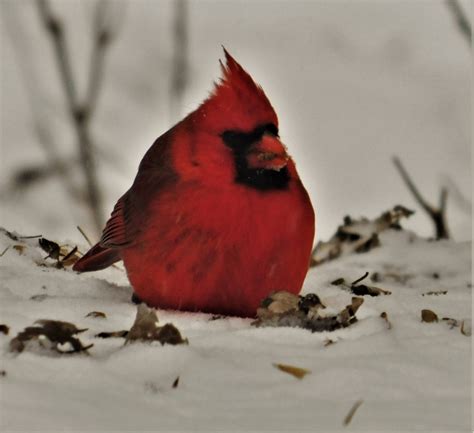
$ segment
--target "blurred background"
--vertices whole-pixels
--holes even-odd
[[[223,44],[264,89],[279,116],[281,136],[296,161],[301,176],[311,196],[317,215],[317,240],[327,239],[341,222],[344,215],[373,217],[399,203],[418,211],[405,225],[422,235],[433,236],[433,226],[403,182],[391,159],[398,155],[426,200],[438,207],[441,188],[448,190],[447,218],[452,237],[457,240],[471,239],[471,99],[472,55],[465,22],[472,2],[435,0],[318,1],[170,0],[61,0],[57,1],[1,0],[1,110],[0,225],[20,233],[84,243],[75,226],[80,225],[94,241],[117,199],[130,187],[141,158],[155,139],[197,106],[206,97],[220,74],[218,59],[223,57]]]

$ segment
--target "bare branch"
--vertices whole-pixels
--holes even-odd
[[[458,0],[445,0],[446,4],[448,8],[451,12],[454,18],[461,33],[471,47],[472,35],[471,25],[469,20],[465,12],[461,6]]]
[[[174,44],[172,68],[172,77],[170,101],[170,113],[172,120],[176,120],[182,107],[182,99],[187,86],[188,78],[188,5],[187,0],[175,0],[174,25],[173,29],[174,33]]]
[[[27,52],[31,50],[28,45],[28,37],[18,19],[17,14],[11,3],[8,8],[5,3],[2,15],[3,21],[11,42],[28,99],[34,129],[39,143],[42,147],[48,163],[45,167],[30,167],[22,171],[18,172],[13,180],[13,186],[18,187],[26,186],[26,184],[22,184],[22,180],[30,181],[34,182],[35,174],[37,179],[42,179],[47,178],[49,174],[57,174],[64,188],[67,196],[78,200],[82,198],[82,194],[75,186],[68,171],[68,162],[62,160],[53,139],[47,116],[47,106],[40,96],[36,84],[36,79],[30,57]]]
[[[401,176],[410,191],[413,195],[415,199],[430,217],[435,227],[436,239],[449,239],[449,233],[446,220],[446,205],[448,192],[446,188],[443,188],[440,193],[439,208],[436,208],[427,202],[422,196],[398,157],[393,157],[393,161]]]
[[[393,157],[393,161],[403,179],[410,191],[413,195],[419,204],[426,212],[431,213],[433,209],[432,210],[432,206],[427,203],[421,195],[417,188],[411,179],[408,173],[402,164],[398,157]]]
[[[107,50],[117,35],[119,26],[121,23],[118,19],[113,20],[109,1],[105,0],[99,0],[96,4],[95,12],[93,20],[93,39],[94,41],[91,54],[90,66],[86,96],[84,104],[84,112],[87,117],[91,118],[96,108],[100,87],[101,89],[104,73],[104,63]]]
[[[59,70],[65,93],[69,112],[72,119],[78,143],[79,153],[82,169],[86,182],[88,203],[94,224],[98,232],[102,227],[103,223],[102,210],[102,200],[98,183],[93,152],[93,145],[89,129],[89,118],[88,114],[80,104],[77,98],[72,71],[70,64],[69,57],[62,24],[57,17],[53,15],[48,0],[37,0],[38,8],[40,16],[54,46]]]

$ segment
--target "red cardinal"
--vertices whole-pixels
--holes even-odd
[[[307,271],[314,234],[314,212],[308,195],[298,176],[294,163],[279,138],[278,121],[274,110],[262,89],[225,49],[226,65],[221,64],[223,76],[208,99],[197,109],[156,140],[142,160],[132,187],[118,200],[100,239],[74,266],[74,271],[85,272],[103,269],[122,259],[137,297],[150,306],[163,308],[242,316],[255,316],[259,304],[271,291],[286,290],[296,294],[300,291]]]

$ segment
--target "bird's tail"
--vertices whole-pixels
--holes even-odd
[[[82,257],[73,265],[73,270],[77,272],[88,272],[100,270],[104,269],[108,267],[117,261],[121,260],[121,257],[119,249],[113,248],[105,248],[99,245],[101,244],[96,244]]]

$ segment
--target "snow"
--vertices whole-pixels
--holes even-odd
[[[11,327],[9,336],[0,334],[1,369],[7,372],[1,379],[1,431],[63,430],[96,431],[198,431],[342,431],[344,418],[357,400],[364,400],[346,429],[364,431],[465,431],[470,428],[471,394],[471,339],[446,323],[421,323],[420,309],[432,309],[438,316],[471,321],[471,242],[434,241],[419,238],[408,232],[387,231],[380,235],[382,246],[367,253],[346,256],[310,270],[302,292],[316,292],[327,307],[336,311],[349,303],[352,295],[329,283],[340,276],[351,282],[365,273],[395,274],[403,278],[397,282],[391,275],[373,285],[392,291],[390,296],[366,297],[357,314],[359,321],[347,328],[332,332],[316,333],[294,328],[254,328],[250,319],[226,318],[211,320],[210,315],[158,310],[160,324],[172,322],[189,341],[189,345],[172,346],[155,343],[134,343],[123,346],[123,339],[98,339],[93,336],[99,332],[130,329],[137,309],[130,301],[131,290],[123,270],[112,268],[97,273],[77,275],[71,271],[39,266],[45,255],[37,246],[37,240],[27,240],[28,247],[20,255],[12,246],[19,243],[0,234],[0,252],[11,246],[0,259],[1,322]],[[55,355],[34,351],[13,355],[7,350],[10,339],[38,319],[66,320],[89,330],[79,336],[84,344],[95,343],[89,354]],[[312,371],[301,380],[276,369],[274,363],[294,365]],[[84,317],[91,311],[103,311],[108,318]],[[445,295],[422,295],[427,291],[447,290]],[[390,330],[380,315],[385,310],[392,326]],[[178,375],[180,379],[177,389],[171,386]],[[35,301],[30,298],[38,294],[48,295]],[[329,338],[335,344],[325,345]]]

